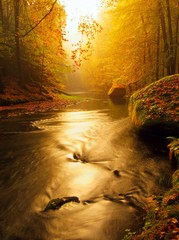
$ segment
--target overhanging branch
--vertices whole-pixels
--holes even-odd
[[[44,15],[40,21],[29,30],[24,34],[20,36],[22,37],[25,37],[26,36],[38,26],[48,15],[52,12],[55,5],[57,1],[58,0],[55,0],[50,9],[48,13]]]

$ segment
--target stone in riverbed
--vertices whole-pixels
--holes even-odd
[[[120,177],[121,176],[119,170],[114,170],[113,173],[116,177]]]
[[[122,84],[113,84],[113,85],[110,89],[108,93],[108,96],[112,98],[121,98],[125,96],[126,94],[126,87]]]
[[[79,203],[80,201],[78,197],[74,196],[70,197],[68,197],[53,199],[49,201],[49,202],[43,211],[45,212],[49,210],[56,210],[58,209],[65,204],[71,202],[75,202]]]

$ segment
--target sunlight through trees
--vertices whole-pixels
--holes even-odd
[[[65,64],[65,55],[62,46],[62,42],[64,37],[65,15],[64,9],[55,1],[44,0],[42,1],[35,1],[7,0],[9,1],[1,0],[0,3],[0,29],[1,33],[0,48],[0,62],[2,78],[8,75],[11,75],[18,79],[19,82],[22,86],[30,82],[35,82],[40,85],[45,82],[60,80],[64,74]]]
[[[178,52],[178,38],[179,6],[177,0],[170,1],[166,0],[148,1],[141,0],[137,1],[129,0],[123,0],[119,1],[107,1],[108,8],[102,11],[98,22],[103,26],[103,31],[97,37],[95,41],[95,51],[89,62],[83,62],[82,72],[83,70],[83,78],[88,80],[94,89],[108,89],[109,85],[114,81],[121,83],[128,84],[135,82],[138,88],[150,83],[166,75],[177,73],[179,69]]]
[[[0,82],[7,76],[13,76],[19,84],[23,87],[30,82],[36,82],[41,90],[42,85],[54,84],[58,88],[62,88],[65,84],[65,80],[68,73],[73,71],[73,63],[79,71],[82,77],[89,87],[98,91],[107,91],[113,82],[125,84],[129,87],[135,85],[135,90],[144,86],[164,76],[173,74],[179,72],[179,55],[178,51],[179,31],[179,9],[178,0],[159,0],[155,1],[147,0],[119,0],[79,1],[65,0],[61,1],[57,0],[35,0],[0,0]]]

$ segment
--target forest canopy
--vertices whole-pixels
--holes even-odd
[[[116,82],[125,84],[129,84],[134,82],[138,84],[138,88],[140,88],[167,75],[178,73],[179,69],[179,5],[178,0],[158,0],[154,1],[150,0],[140,0],[136,1],[132,0],[122,0],[118,1],[115,0],[111,1],[102,1],[108,6],[101,13],[98,20],[103,29],[95,40],[94,45],[95,43],[94,53],[88,62],[84,62],[82,66],[84,80],[89,82],[94,89],[108,89],[112,82]]]
[[[17,80],[22,87],[31,82],[35,82],[40,85],[47,82],[61,82],[65,76],[66,67],[65,60],[65,53],[62,46],[62,41],[64,40],[65,16],[65,12],[62,6],[56,0],[35,0],[37,1],[29,0],[0,0],[0,29],[1,33],[0,46],[0,77],[1,81],[7,76],[13,76]]]
[[[67,41],[65,32],[67,16],[65,7],[58,0],[0,0],[0,85],[6,84],[6,77],[13,76],[14,80],[22,87],[32,82],[36,84],[40,87],[51,84],[60,90],[64,87],[67,76],[72,70],[71,59],[86,85],[94,90],[106,92],[113,82],[120,83],[127,85],[134,83],[140,88],[167,75],[178,73],[179,69],[179,42],[179,5],[178,0],[158,0],[154,1],[150,0],[101,0],[101,5],[97,20],[89,16],[81,16],[79,24],[78,30],[82,37],[70,54],[71,60],[67,56],[68,53],[64,46],[64,42]]]

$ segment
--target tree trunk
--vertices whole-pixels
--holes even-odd
[[[161,1],[159,1],[159,11],[161,23],[162,32],[164,45],[164,50],[166,62],[167,74],[168,75],[170,75],[170,66],[168,61],[169,55],[169,46],[167,34],[167,30],[166,25],[165,18],[162,6]]]
[[[42,84],[44,72],[44,66],[45,54],[44,47],[43,50],[42,57],[41,70],[40,83],[40,93],[42,96],[42,91],[43,85]]]
[[[160,61],[159,63],[160,55],[160,26],[158,26],[157,31],[157,44],[156,59],[156,80],[158,80],[160,78],[159,73],[160,66],[159,68]]]
[[[171,14],[170,5],[169,0],[166,0],[167,10],[168,25],[169,41],[169,59],[168,59],[170,70],[170,74],[174,74],[175,72],[175,65],[174,50],[173,35],[172,23]]]
[[[146,75],[146,69],[147,71],[146,62],[146,42],[144,42],[144,46],[143,55],[143,64],[144,70],[143,71],[145,77]]]
[[[4,19],[3,7],[2,0],[0,0],[0,15],[2,27],[3,34],[5,32]]]
[[[11,25],[13,13],[14,10],[12,6],[11,7],[11,2],[12,2],[13,5],[13,1],[11,0],[11,1],[10,3],[8,0],[6,3],[6,9],[5,7],[6,11],[6,15],[5,24],[6,31],[11,31]]]
[[[15,34],[14,32],[15,40],[15,53],[16,57],[17,71],[18,76],[20,85],[23,85],[22,71],[21,60],[21,53],[20,46],[19,29],[19,23],[20,7],[20,0],[14,0],[14,12]]]
[[[145,44],[144,42],[145,46],[145,64],[147,64],[147,56],[148,58],[148,62],[150,65],[150,69],[152,69],[152,61],[153,63],[152,59],[151,50],[151,45],[149,40],[148,31],[147,33],[146,23],[145,23],[143,15],[141,13],[141,18],[143,26],[145,37]],[[149,76],[148,83],[151,83],[152,80],[153,82],[152,71],[151,74]]]
[[[175,46],[175,71],[176,73],[179,72],[179,67],[178,52],[178,45],[179,37],[178,39],[179,31],[179,16],[177,16],[176,23],[176,31]]]

